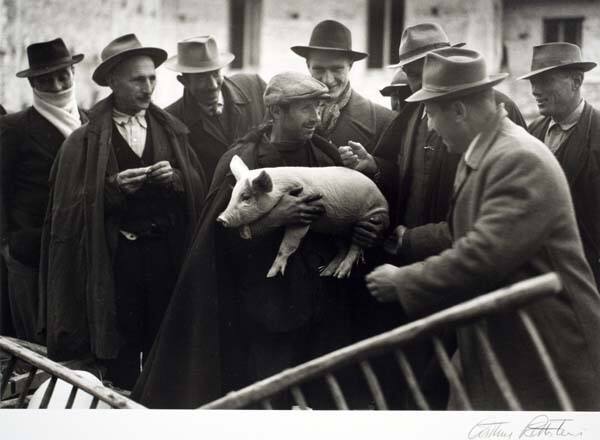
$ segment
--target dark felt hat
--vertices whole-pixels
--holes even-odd
[[[267,85],[263,96],[264,104],[268,106],[276,104],[288,103],[297,100],[318,98],[323,99],[330,99],[329,88],[321,82],[306,74],[295,72],[283,72],[272,77]]]
[[[219,52],[216,40],[212,35],[206,36],[192,37],[179,42],[178,43],[177,55],[170,58],[166,61],[165,65],[168,69],[183,73],[200,73],[218,70],[231,63],[235,57],[232,53],[226,52]]]
[[[531,70],[529,73],[518,78],[519,79],[527,79],[553,69],[563,69],[568,68],[577,69],[585,72],[590,70],[597,66],[596,62],[583,61],[581,50],[577,45],[569,43],[559,42],[554,43],[550,43],[534,46],[532,59]]]
[[[162,49],[153,47],[143,47],[135,35],[136,34],[126,34],[110,42],[101,52],[101,64],[97,67],[93,73],[92,78],[99,86],[107,86],[107,74],[118,64],[126,58],[134,56],[144,55],[148,56],[153,60],[155,67],[160,66],[167,58],[167,52]]]
[[[507,73],[488,75],[485,60],[478,52],[468,49],[451,47],[430,52],[426,55],[423,74],[422,88],[406,99],[407,102],[418,102],[444,100],[472,94],[494,86],[504,80],[508,75]]]
[[[447,47],[462,47],[466,43],[459,43],[451,45],[448,37],[442,27],[436,23],[423,23],[408,27],[404,30],[399,47],[399,62],[395,64],[387,66],[389,68],[398,68],[417,60],[425,57],[431,51]]]
[[[347,54],[353,61],[357,61],[366,58],[369,54],[352,50],[352,40],[351,31],[341,23],[333,20],[326,20],[317,24],[312,32],[308,46],[294,46],[290,49],[297,54],[305,58],[309,55],[312,50],[321,50]]]
[[[403,70],[399,69],[394,75],[390,84],[380,89],[380,94],[383,96],[391,96],[394,92],[404,88],[409,88],[407,77]]]
[[[19,72],[15,75],[21,78],[38,76],[68,67],[79,62],[84,58],[84,54],[71,55],[68,50],[65,44],[60,37],[50,41],[31,44],[27,48],[27,53],[29,65],[28,69]]]

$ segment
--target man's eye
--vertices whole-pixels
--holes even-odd
[[[251,198],[249,194],[246,193],[242,193],[240,197],[242,201],[247,201]]]

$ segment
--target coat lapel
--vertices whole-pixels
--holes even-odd
[[[244,112],[245,106],[247,106],[250,101],[246,94],[237,85],[227,78],[225,78],[223,85],[225,102],[227,102],[227,95],[231,96],[230,97],[231,108],[225,111],[230,111],[229,116],[230,119],[228,128],[232,135],[232,140],[234,140],[245,134],[239,132],[241,126],[240,121]]]
[[[34,142],[39,146],[40,153],[52,158],[54,158],[65,138],[58,130],[58,129],[40,114],[35,108],[31,107],[28,117],[28,125],[29,135]]]
[[[586,166],[589,154],[589,145],[592,116],[592,107],[586,102],[583,112],[577,125],[573,128],[557,151],[556,156],[564,170],[570,185],[572,189],[581,174],[582,169]]]

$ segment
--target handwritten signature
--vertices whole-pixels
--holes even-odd
[[[479,439],[520,439],[543,438],[582,438],[584,432],[575,430],[569,426],[573,419],[563,418],[551,418],[545,415],[538,415],[532,419],[523,427],[515,427],[515,424],[507,421],[495,421],[483,420],[472,427],[468,434],[468,440]]]

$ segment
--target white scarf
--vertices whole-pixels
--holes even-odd
[[[67,137],[76,129],[81,126],[81,121],[75,97],[73,85],[71,88],[57,93],[43,92],[33,88],[33,107],[66,137]]]

